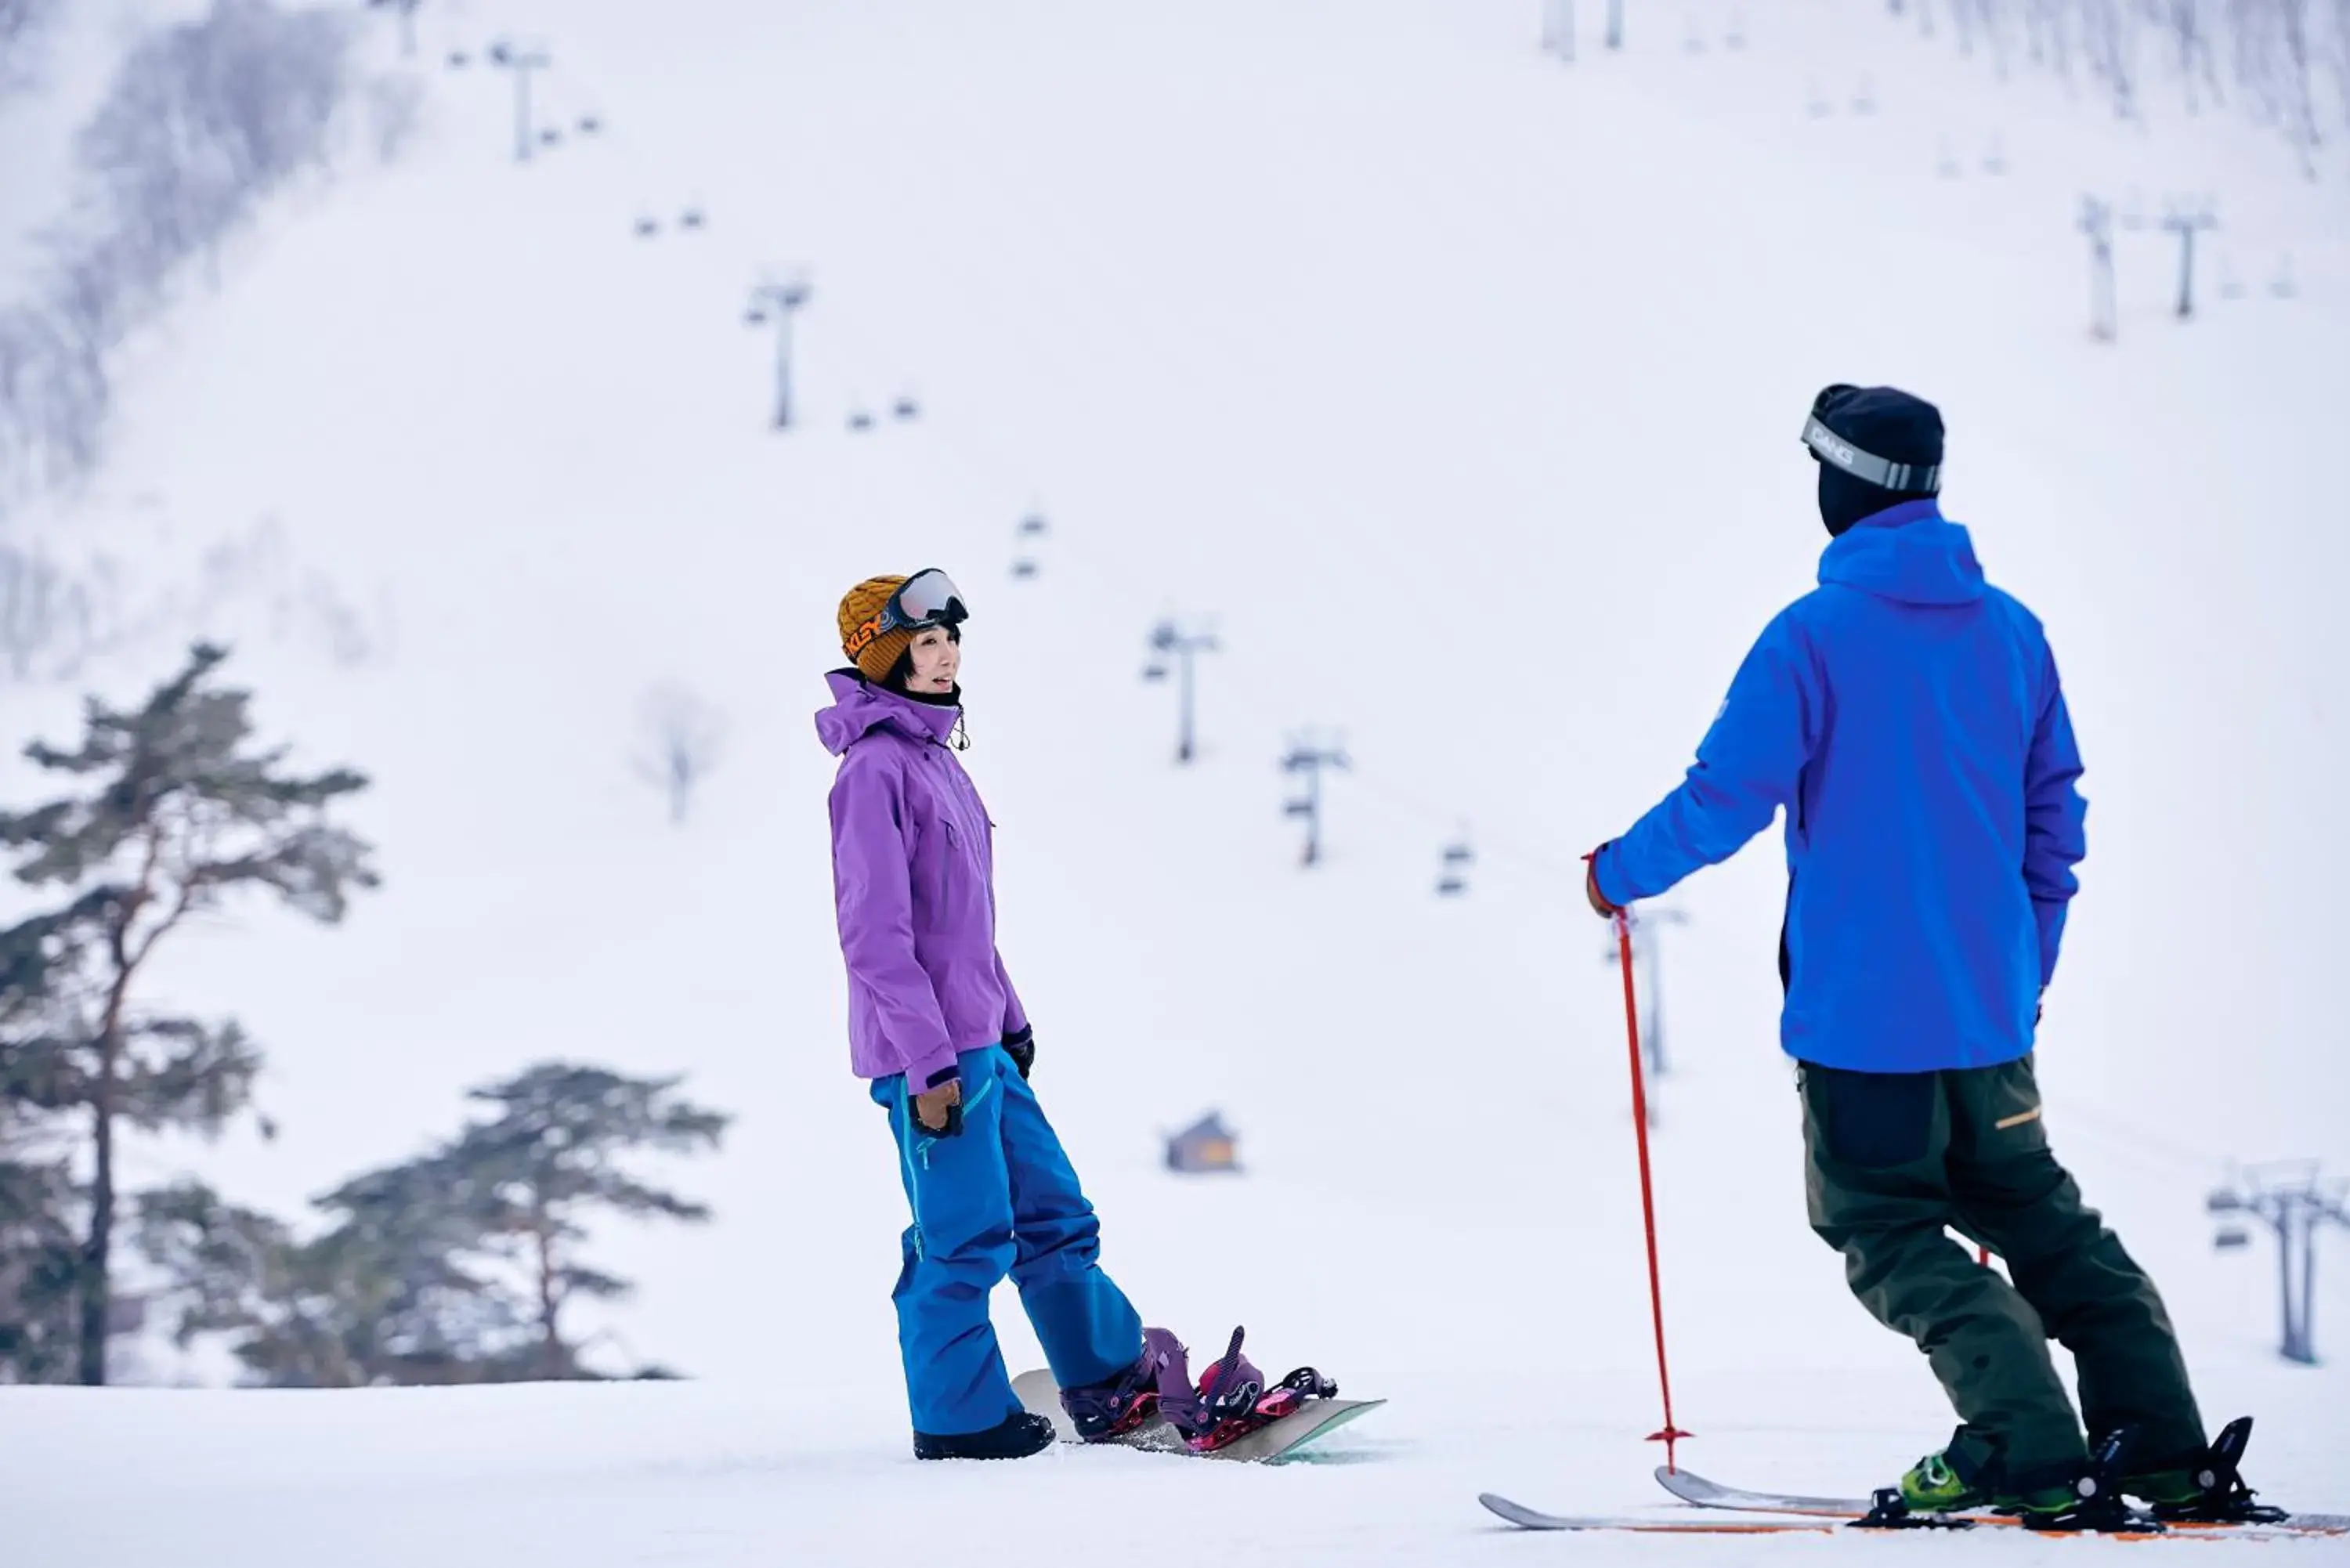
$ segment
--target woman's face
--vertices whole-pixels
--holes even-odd
[[[947,695],[954,690],[959,674],[961,659],[960,643],[943,628],[928,628],[917,632],[910,646],[910,671],[907,679],[908,691],[926,695]]]

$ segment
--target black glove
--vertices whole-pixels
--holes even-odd
[[[1029,1079],[1035,1054],[1033,1027],[1024,1025],[1020,1030],[1005,1037],[1002,1043],[1003,1047],[1014,1061],[1024,1082]]]

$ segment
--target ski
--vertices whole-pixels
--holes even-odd
[[[1805,1522],[1790,1520],[1764,1521],[1676,1521],[1638,1517],[1563,1516],[1539,1511],[1492,1493],[1480,1493],[1479,1501],[1491,1511],[1513,1525],[1534,1532],[1622,1532],[1711,1535],[1754,1534],[1827,1533],[1842,1527],[1830,1521]]]
[[[1870,1515],[1873,1504],[1866,1500],[1805,1496],[1751,1490],[1724,1486],[1686,1469],[1670,1470],[1659,1466],[1655,1477],[1667,1491],[1684,1501],[1703,1509],[1800,1516],[1831,1523],[1851,1523]],[[2113,1532],[2126,1538],[2168,1534],[2198,1538],[2334,1537],[2350,1535],[2350,1515],[2294,1514],[2282,1521],[2254,1523],[2226,1523],[2198,1521],[2166,1521],[2161,1531]],[[1967,1522],[2022,1528],[2021,1520],[1982,1511],[1952,1516]]]

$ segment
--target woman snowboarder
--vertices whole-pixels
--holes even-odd
[[[1195,1395],[1174,1336],[1143,1323],[1098,1262],[1098,1220],[1027,1080],[1035,1060],[1034,1033],[995,946],[991,819],[954,753],[966,745],[959,683],[964,600],[941,571],[860,582],[840,602],[837,629],[852,666],[827,677],[836,702],[816,717],[820,739],[841,760],[830,803],[838,927],[848,975],[852,1066],[889,1116],[911,1215],[894,1296],[918,1459],[1021,1458],[1043,1450],[1055,1438],[1052,1421],[1020,1406],[987,1315],[991,1290],[1009,1272],[1042,1345],[1070,1421],[1086,1440],[1114,1440],[1166,1414],[1203,1449],[1274,1419],[1295,1405],[1222,1364],[1223,1380]],[[1213,1426],[1201,1394],[1228,1395]]]

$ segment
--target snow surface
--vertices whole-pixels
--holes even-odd
[[[431,88],[414,151],[286,206],[224,263],[224,283],[133,346],[111,463],[91,490],[8,525],[134,573],[145,629],[98,678],[135,699],[198,627],[233,637],[269,730],[377,779],[351,819],[379,843],[389,885],[333,932],[248,910],[166,950],[157,992],[241,1017],[268,1051],[276,1143],[133,1140],[139,1179],[190,1168],[276,1210],[455,1127],[463,1088],[551,1054],[690,1075],[689,1093],[741,1115],[723,1154],[670,1173],[719,1212],[706,1230],[610,1229],[598,1256],[645,1286],[608,1321],[610,1361],[675,1364],[694,1383],[359,1394],[0,1388],[0,1564],[590,1562],[1477,1561],[1712,1552],[1718,1546],[1511,1537],[1472,1501],[1489,1488],[1561,1511],[1652,1506],[1655,1402],[1618,1002],[1574,862],[1673,782],[1753,633],[1807,583],[1819,538],[1796,428],[1823,382],[1896,380],[1938,399],[1951,422],[1950,508],[2053,631],[2089,761],[2091,854],[2042,1054],[2055,1144],[2166,1290],[2213,1418],[2258,1412],[2254,1479],[2282,1502],[2349,1511],[2350,1383],[2274,1361],[2272,1253],[2213,1257],[2200,1200],[2230,1158],[2350,1157],[2336,972],[2350,835],[2336,802],[2350,647],[2337,603],[2350,534],[2332,466],[2350,395],[2350,213],[2338,157],[2314,183],[2261,131],[2110,115],[1896,28],[1871,0],[1671,7],[1622,57],[1544,58],[1533,5],[1493,0],[1194,0],[1190,4],[476,0],[421,13]],[[808,727],[848,582],[935,563],[972,587],[970,763],[998,822],[1005,954],[1039,1024],[1038,1084],[1105,1217],[1107,1267],[1196,1349],[1242,1321],[1268,1367],[1310,1361],[1393,1404],[1279,1470],[1084,1451],[1009,1467],[918,1467],[909,1458],[889,1303],[903,1210],[884,1129],[846,1069],[821,800],[831,772]],[[1778,857],[1766,843],[1679,894],[1658,1195],[1683,1459],[1724,1481],[1844,1491],[1887,1482],[1951,1423],[1916,1352],[1867,1321],[1803,1220],[1796,1104],[1774,1042]],[[2091,345],[2079,192],[2216,191],[2246,296],[2171,324],[2172,255],[2156,234],[2122,235],[2122,341]],[[638,700],[681,680],[729,711],[729,751],[681,831],[629,766]],[[506,30],[556,49],[543,102],[611,130],[515,168],[504,79],[436,65]],[[1175,770],[1170,693],[1136,680],[1152,617],[1214,615],[1225,649],[1203,664],[1204,759]],[[1330,781],[1331,863],[1301,875],[1274,761],[1301,725],[1343,728],[1357,771]],[[762,266],[806,263],[800,432],[766,431],[770,343],[739,317]],[[1157,1137],[1213,1106],[1241,1134],[1244,1177],[1186,1182],[1159,1169]],[[70,733],[78,691],[7,687],[5,738]],[[2350,1344],[2350,1274],[2335,1236],[2319,1270],[2319,1349]],[[1440,847],[1464,825],[1483,856],[1465,901],[1430,897]],[[222,542],[261,540],[269,566],[173,598]],[[1053,522],[1038,579],[1012,580],[1013,524],[1033,504]],[[1937,177],[1945,139],[1971,157],[1996,132],[2011,172]],[[842,421],[905,389],[924,417],[852,437]],[[710,229],[638,241],[634,221],[700,202]],[[1950,1549],[2053,1559],[2095,1546],[2007,1538]],[[1008,1293],[997,1318],[1015,1367],[1040,1359]],[[1862,1550],[1807,1536],[1742,1552]],[[2302,297],[2262,292],[2290,250]],[[10,746],[0,797],[35,788]]]

